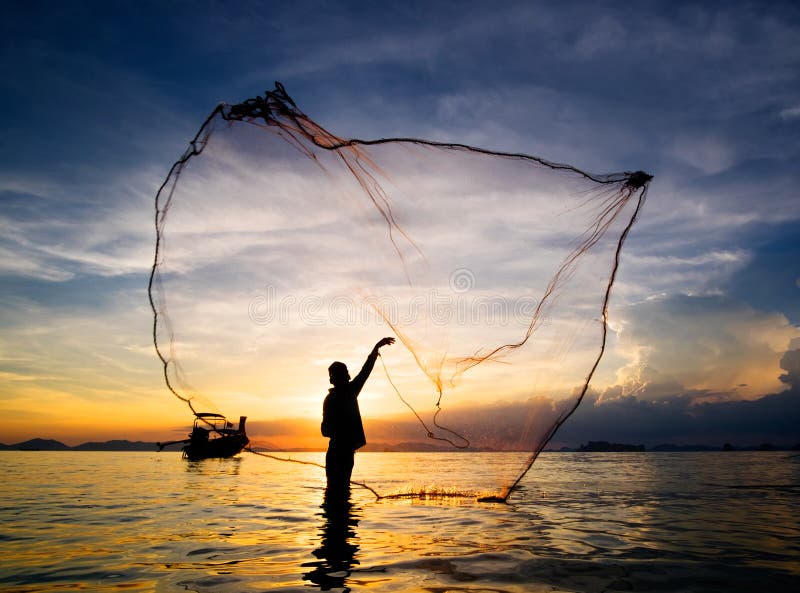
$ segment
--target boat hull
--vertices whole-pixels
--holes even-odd
[[[191,442],[183,447],[183,456],[187,459],[193,461],[211,458],[224,458],[231,457],[239,453],[246,447],[249,442],[248,437],[243,433],[223,436],[203,442]]]

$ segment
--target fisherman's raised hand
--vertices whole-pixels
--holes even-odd
[[[375,348],[376,351],[380,348],[387,345],[391,345],[395,342],[395,338],[393,337],[385,337],[380,340],[380,341],[376,343]]]

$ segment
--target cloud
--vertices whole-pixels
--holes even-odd
[[[585,59],[595,57],[601,53],[619,50],[625,47],[627,37],[629,33],[618,19],[611,16],[605,15],[591,22],[580,35],[574,46],[572,55],[580,59]]]
[[[30,175],[15,175],[8,173],[0,174],[0,193],[6,193],[21,194],[41,198],[49,198],[57,191],[58,185],[51,181]]]
[[[69,280],[74,278],[74,273],[51,261],[47,258],[35,253],[27,252],[17,245],[9,247],[0,245],[0,274],[20,276],[54,282]]]
[[[146,271],[150,266],[155,235],[151,212],[153,196],[148,190],[155,187],[157,179],[153,171],[147,168],[109,176],[102,187],[84,187],[66,183],[62,187],[43,183],[36,188],[25,183],[26,192],[8,190],[2,195],[6,208],[0,216],[0,251],[9,255],[0,259],[0,273],[55,282],[70,280],[79,275],[110,277]]]
[[[781,345],[794,335],[781,317],[795,293],[754,301],[755,286],[774,296],[779,282],[796,292],[797,273],[787,282],[772,269],[742,284],[733,300],[724,298],[728,279],[747,267],[766,268],[754,243],[773,231],[770,223],[800,219],[797,191],[797,62],[800,44],[794,9],[787,4],[766,12],[754,4],[674,6],[667,3],[541,6],[522,1],[493,8],[475,1],[454,12],[449,5],[397,4],[391,8],[298,2],[263,10],[259,4],[241,6],[237,11],[169,5],[155,17],[123,6],[101,20],[88,6],[12,7],[6,24],[9,57],[1,63],[6,140],[0,177],[3,204],[0,249],[6,303],[29,299],[47,305],[36,312],[9,305],[3,318],[19,325],[30,314],[29,332],[6,336],[5,349],[36,350],[30,367],[79,368],[82,359],[110,366],[109,377],[127,372],[95,356],[94,349],[109,354],[104,332],[145,352],[150,313],[120,324],[114,316],[123,282],[144,276],[152,259],[152,194],[206,112],[218,101],[251,96],[285,74],[288,90],[309,113],[339,132],[366,136],[421,135],[529,152],[594,170],[643,168],[656,174],[649,202],[627,244],[611,314],[623,332],[605,358],[613,368],[605,384],[615,385],[614,371],[623,368],[619,396],[636,393],[653,405],[674,394],[696,403],[722,397],[748,397],[794,384],[796,364]],[[250,248],[231,253],[224,232],[188,244],[187,269],[206,257],[219,267],[192,268],[246,292],[271,280],[257,271],[256,249],[268,241],[251,235]],[[262,339],[276,352],[288,344],[299,354],[288,369],[301,375],[306,360],[328,353],[278,331]],[[302,278],[304,259],[313,251],[294,244],[276,272],[289,283]],[[241,312],[246,326],[247,294],[215,311],[198,307],[196,328],[217,314]],[[231,360],[237,357],[236,325],[219,334],[219,347]],[[218,265],[232,254],[255,271],[247,280],[236,275],[246,267]],[[478,281],[492,287],[503,280],[501,273],[479,273]],[[135,287],[127,308],[144,303],[143,282]],[[441,244],[458,245],[465,232],[438,237]],[[490,239],[506,236],[507,226],[497,224]],[[332,232],[326,241],[329,251],[341,248]],[[786,269],[796,270],[794,253],[788,251]],[[153,354],[136,363],[146,373]],[[94,319],[84,313],[94,306],[101,314]],[[337,347],[350,352],[356,348],[340,340]],[[661,304],[644,300],[662,292]],[[692,295],[681,304],[676,292]],[[241,190],[249,178],[229,187]]]
[[[796,105],[782,109],[779,113],[780,118],[784,120],[792,120],[800,118],[800,104]]]
[[[662,443],[720,446],[727,441],[742,446],[771,442],[780,445],[793,445],[800,442],[800,391],[793,389],[752,400],[702,401],[708,395],[678,387],[672,397],[663,399],[628,395],[609,400],[601,398],[596,391],[588,394],[581,406],[559,430],[549,446],[576,446],[580,443],[595,440],[644,444],[650,447]],[[489,447],[500,450],[529,450],[554,422],[559,405],[547,398],[534,398],[521,402],[502,402],[450,408],[446,404],[439,420],[441,424],[469,437],[473,447]],[[265,440],[284,448],[301,447],[324,448],[326,442],[319,436],[319,419],[279,419],[268,421],[251,418],[247,429],[254,441]],[[447,442],[427,439],[425,430],[414,417],[408,413],[384,418],[363,414],[368,442],[374,445],[409,443],[419,443],[448,448]],[[434,428],[435,435],[454,439],[452,434]]]
[[[765,227],[761,233],[763,237],[752,243],[747,264],[734,272],[728,280],[720,284],[731,297],[750,303],[752,307],[767,311],[779,311],[785,314],[791,323],[800,326],[800,298],[797,263],[800,259],[800,224],[796,221],[790,224]]]
[[[721,172],[732,166],[737,161],[733,146],[719,137],[714,136],[680,135],[673,142],[671,154],[677,160],[708,175]]]
[[[670,237],[654,237],[650,222],[642,220],[643,229],[635,228],[637,237],[626,244],[619,279],[614,288],[615,304],[617,298],[622,298],[622,304],[636,302],[658,294],[664,295],[674,293],[679,286],[681,292],[692,294],[719,294],[732,276],[748,264],[753,256],[749,250],[742,247],[723,249],[712,246],[687,243],[692,240],[680,233]],[[617,317],[617,306],[612,309],[612,322]]]
[[[786,445],[800,443],[800,391],[794,389],[748,401],[739,400],[696,403],[703,398],[690,391],[676,393],[673,397],[657,400],[628,396],[609,401],[587,400],[557,434],[556,440],[571,443],[595,440],[641,443],[650,446],[666,442],[681,444],[699,444],[719,446],[726,442],[742,445],[754,445],[764,442]]]
[[[618,341],[614,344],[613,361],[627,358],[628,363],[617,370],[617,384],[627,385],[630,393],[649,383],[675,383],[694,390],[729,391],[736,385],[748,384],[737,393],[741,397],[750,397],[779,390],[780,360],[792,340],[800,336],[800,329],[791,325],[782,313],[759,311],[739,301],[720,295],[665,295],[615,310],[614,328],[618,330]]]
[[[792,342],[791,346],[793,349],[786,351],[780,361],[780,367],[787,372],[779,376],[779,380],[789,385],[794,389],[800,389],[800,338],[796,338]]]

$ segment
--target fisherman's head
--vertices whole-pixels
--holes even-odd
[[[331,364],[328,369],[329,373],[330,383],[336,387],[348,383],[350,380],[349,372],[346,365],[342,362],[336,361]]]

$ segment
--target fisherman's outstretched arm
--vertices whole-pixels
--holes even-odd
[[[368,356],[362,368],[356,377],[351,382],[351,383],[355,389],[355,393],[358,394],[372,371],[375,363],[379,354],[379,349],[384,346],[393,344],[395,340],[393,337],[386,337],[377,342]]]

